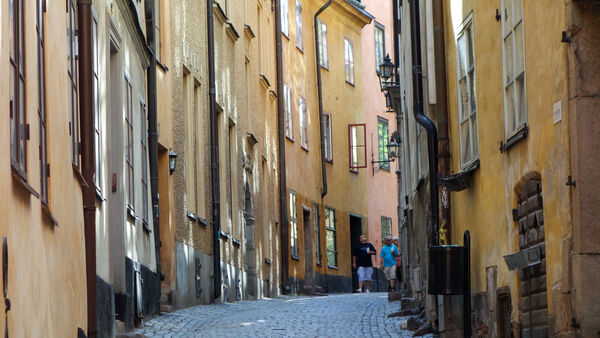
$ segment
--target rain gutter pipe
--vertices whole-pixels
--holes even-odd
[[[213,239],[213,276],[214,296],[215,300],[221,296],[221,280],[220,257],[220,192],[218,152],[218,131],[215,92],[215,64],[214,55],[215,51],[214,36],[213,9],[213,0],[207,0],[207,5],[208,65],[210,125],[211,166],[212,213]]]
[[[287,196],[286,164],[285,157],[285,132],[283,92],[283,74],[281,18],[280,13],[281,0],[276,0],[275,3],[276,8],[275,23],[276,60],[277,84],[277,94],[278,140],[278,164],[280,211],[280,227],[281,253],[281,282],[283,293],[287,293],[289,289],[288,284],[289,265],[288,242]]]
[[[322,6],[314,15],[314,23],[315,45],[316,63],[317,81],[319,116],[320,130],[321,152],[321,164],[323,185],[323,189],[321,194],[321,198],[325,197],[328,191],[326,169],[325,146],[325,140],[324,136],[325,130],[325,123],[323,115],[322,85],[321,68],[321,61],[319,51],[319,45],[320,37],[318,34],[318,16],[332,4],[333,0],[330,0]]]
[[[94,337],[98,336],[97,325],[96,257],[95,219],[96,207],[96,194],[94,180],[95,167],[94,130],[94,109],[92,76],[91,13],[92,0],[77,0],[77,6],[79,26],[78,38],[79,60],[79,89],[81,145],[81,165],[82,175],[85,182],[82,188],[84,224],[84,235],[86,262],[87,305],[88,337]]]
[[[155,0],[145,0],[146,32],[147,44],[151,52],[150,63],[147,73],[148,128],[149,160],[150,181],[151,189],[153,226],[155,247],[156,267],[156,272],[160,281],[164,280],[164,274],[162,271],[160,251],[161,244],[160,237],[159,210],[158,163],[158,143],[157,120],[157,101],[156,50],[155,21],[157,20],[155,10]],[[157,294],[161,295],[161,287],[159,281],[158,286]]]
[[[417,122],[426,129],[428,136],[429,174],[432,229],[429,240],[430,245],[439,245],[439,211],[438,196],[437,169],[438,163],[437,159],[438,151],[438,140],[437,129],[433,121],[424,114],[423,101],[422,74],[421,38],[419,0],[413,0],[410,2],[411,20],[411,43],[413,79],[413,110],[414,116]]]

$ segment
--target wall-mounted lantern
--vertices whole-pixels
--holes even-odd
[[[175,170],[176,169],[177,155],[172,149],[169,149],[169,170],[171,175]]]

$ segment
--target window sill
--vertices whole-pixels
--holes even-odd
[[[323,65],[320,65],[320,69],[321,67],[324,71],[325,70],[329,72],[328,64],[327,66]]]
[[[287,140],[292,142],[293,144],[295,142],[294,139],[289,136],[286,135],[286,138]]]
[[[132,221],[135,226],[135,224],[136,218],[135,213],[133,208],[128,204],[127,207],[127,216],[128,220]]]
[[[231,238],[231,235],[226,232],[220,231],[219,236],[221,239],[228,240]]]
[[[480,161],[476,160],[468,165],[464,168],[458,173],[439,178],[442,186],[446,187],[449,191],[453,191],[455,192],[464,190],[470,186],[470,178],[475,170],[480,167]]]
[[[238,240],[234,238],[233,237],[232,241],[235,247],[240,248],[241,246],[241,242]]]
[[[72,165],[73,171],[80,184],[83,188],[88,188],[89,186],[85,180],[78,166]]]
[[[43,213],[52,224],[53,226],[58,227],[58,222],[56,219],[53,215],[48,205],[43,203],[42,205],[42,209]]]
[[[13,179],[31,195],[35,196],[34,197],[39,199],[40,195],[35,190],[32,186],[30,186],[13,168],[12,175]]]
[[[161,68],[163,72],[168,72],[169,70],[169,68],[164,64],[157,59],[156,58],[156,63],[159,68]]]
[[[301,149],[308,153],[309,151],[309,149],[307,147],[303,146],[301,146]]]
[[[358,174],[359,173],[358,169],[349,169],[349,172],[356,174]]]
[[[282,36],[284,36],[289,42],[290,39],[288,35],[290,33],[286,34],[286,33],[282,31]]]
[[[302,54],[304,54],[303,48],[300,47],[296,45],[296,49]]]
[[[325,162],[329,164],[333,165],[334,163],[332,159],[325,159]]]
[[[346,82],[345,80],[346,84],[352,86],[350,87],[355,87],[355,84],[346,80]]]
[[[322,267],[322,263],[316,263],[317,266]]]
[[[500,147],[500,152],[503,153],[507,151],[518,143],[522,140],[523,140],[527,137],[529,129],[527,123],[525,123],[515,134],[508,138],[504,144],[501,140]]]
[[[327,267],[331,269],[339,270],[338,269],[338,268],[339,267],[335,266],[328,265]]]
[[[148,234],[152,232],[152,231],[149,226],[148,222],[146,220],[142,220],[143,229],[145,233],[149,233]]]
[[[106,200],[103,196],[101,191],[96,187],[95,192],[97,200],[102,203],[106,201]]]
[[[300,259],[300,257],[293,255],[291,255],[291,258],[294,260],[299,261]]]

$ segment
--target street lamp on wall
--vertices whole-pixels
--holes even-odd
[[[371,162],[373,166],[372,171],[373,169],[373,175],[381,170],[381,163],[387,163],[394,162],[395,159],[400,157],[400,153],[401,141],[400,133],[398,131],[394,131],[391,136],[389,142],[386,146],[388,155],[388,160],[383,160],[375,161],[373,153]],[[375,164],[379,164],[379,166],[375,166]]]
[[[177,155],[172,149],[169,149],[169,170],[171,175],[175,170],[176,169]]]

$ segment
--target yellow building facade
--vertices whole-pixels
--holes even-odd
[[[318,290],[333,292],[350,292],[352,288],[352,273],[351,240],[366,232],[367,227],[366,170],[350,168],[351,156],[350,138],[356,136],[356,132],[350,133],[350,125],[365,123],[363,101],[361,29],[373,19],[358,2],[352,1],[283,0],[281,5],[282,25],[283,93],[285,121],[285,153],[288,209],[289,287],[298,292],[308,292]],[[317,78],[317,52],[320,62],[322,96],[324,148],[322,155],[319,100]],[[316,33],[314,24],[315,15],[326,3],[330,3],[318,16]],[[364,149],[353,155],[364,164]],[[364,128],[358,138],[364,146]],[[326,188],[323,178],[322,164],[325,168]],[[319,36],[319,43],[315,45],[315,36]]]

